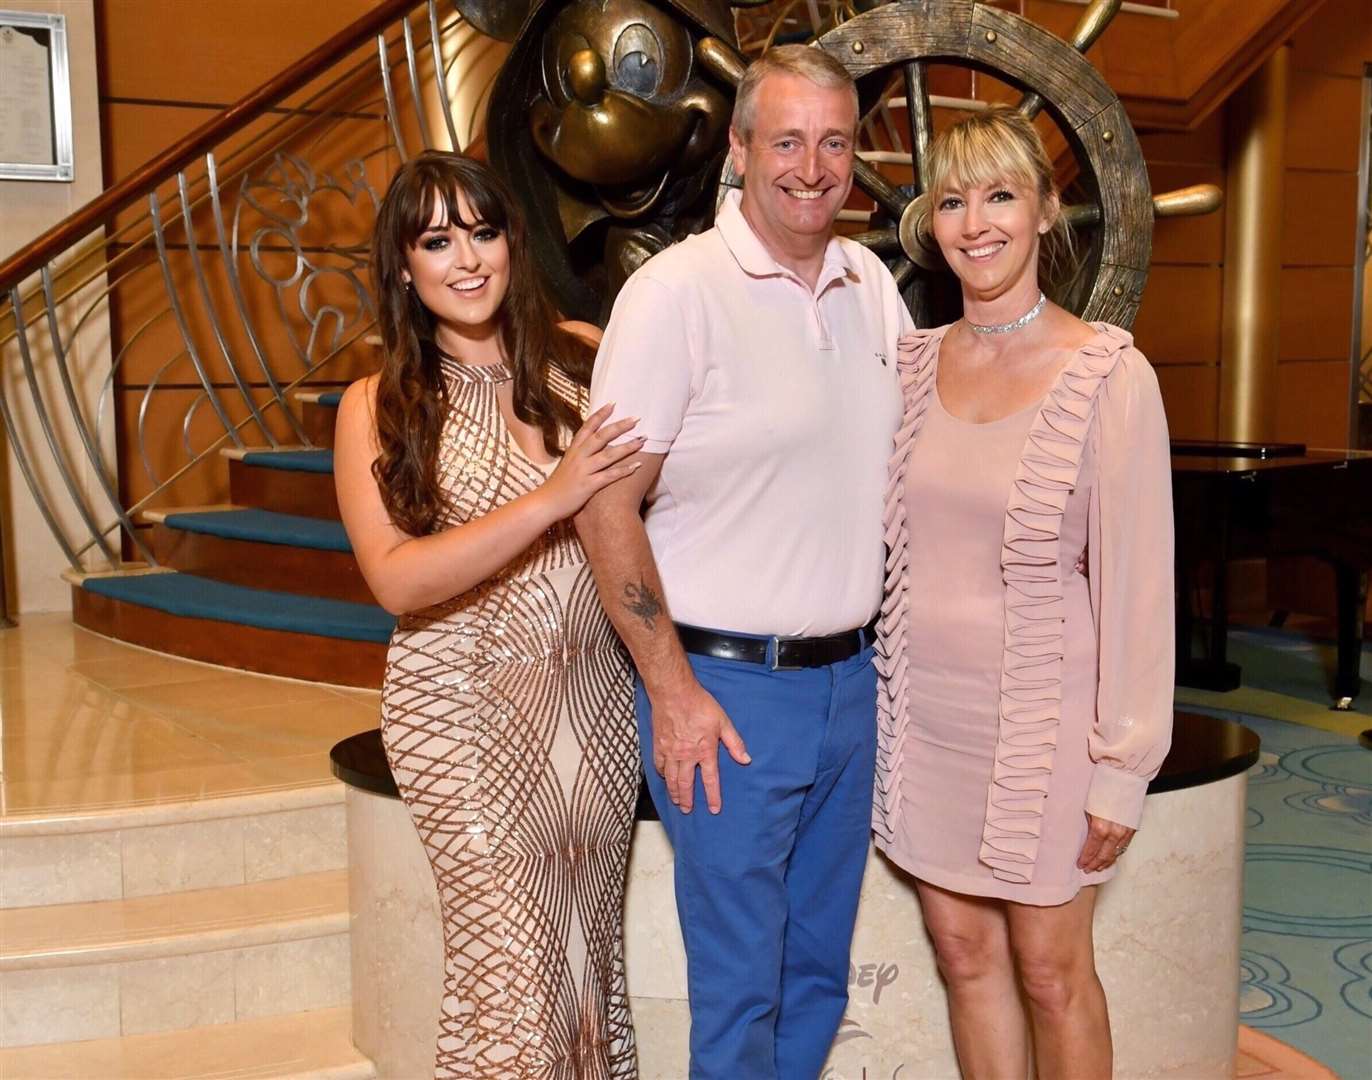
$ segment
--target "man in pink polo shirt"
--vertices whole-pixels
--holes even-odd
[[[618,297],[596,363],[591,405],[615,402],[617,415],[639,417],[639,471],[598,494],[577,519],[603,603],[638,667],[637,712],[650,789],[674,847],[678,911],[688,959],[692,1080],[800,1080],[819,1076],[847,1002],[848,954],[868,846],[875,749],[875,682],[871,645],[883,580],[882,513],[887,464],[901,412],[895,339],[912,324],[893,280],[876,255],[832,232],[851,187],[858,108],[855,86],[841,64],[819,49],[791,46],[773,50],[750,68],[738,91],[730,139],[743,193],[730,192],[713,229],[668,248],[631,277]]]

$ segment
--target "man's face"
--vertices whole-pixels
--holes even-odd
[[[735,170],[743,175],[743,209],[751,225],[769,247],[789,252],[802,251],[827,244],[834,222],[851,189],[857,116],[852,94],[844,88],[824,88],[793,74],[772,74],[760,83],[754,103],[753,130],[747,138],[731,128],[730,138]]]

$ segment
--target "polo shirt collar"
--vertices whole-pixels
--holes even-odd
[[[732,189],[726,194],[725,199],[716,216],[715,225],[728,249],[743,270],[752,277],[781,276],[796,278],[794,272],[780,265],[765,247],[743,214],[741,208],[741,189]],[[816,295],[824,291],[832,282],[849,277],[857,280],[859,275],[838,237],[831,237],[826,247],[823,265],[815,291]]]

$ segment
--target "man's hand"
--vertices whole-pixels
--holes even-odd
[[[650,692],[652,705],[653,755],[655,767],[664,777],[669,798],[683,813],[692,812],[695,774],[699,767],[709,811],[718,815],[722,806],[718,762],[718,747],[721,742],[738,764],[747,765],[751,760],[741,737],[718,702],[692,678],[680,690],[654,698]]]

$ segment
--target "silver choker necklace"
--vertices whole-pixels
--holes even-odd
[[[975,332],[982,334],[1002,334],[1009,333],[1024,327],[1040,315],[1046,304],[1046,297],[1041,290],[1038,299],[1034,306],[1027,312],[1016,320],[1001,324],[977,324],[967,319],[968,326]]]

